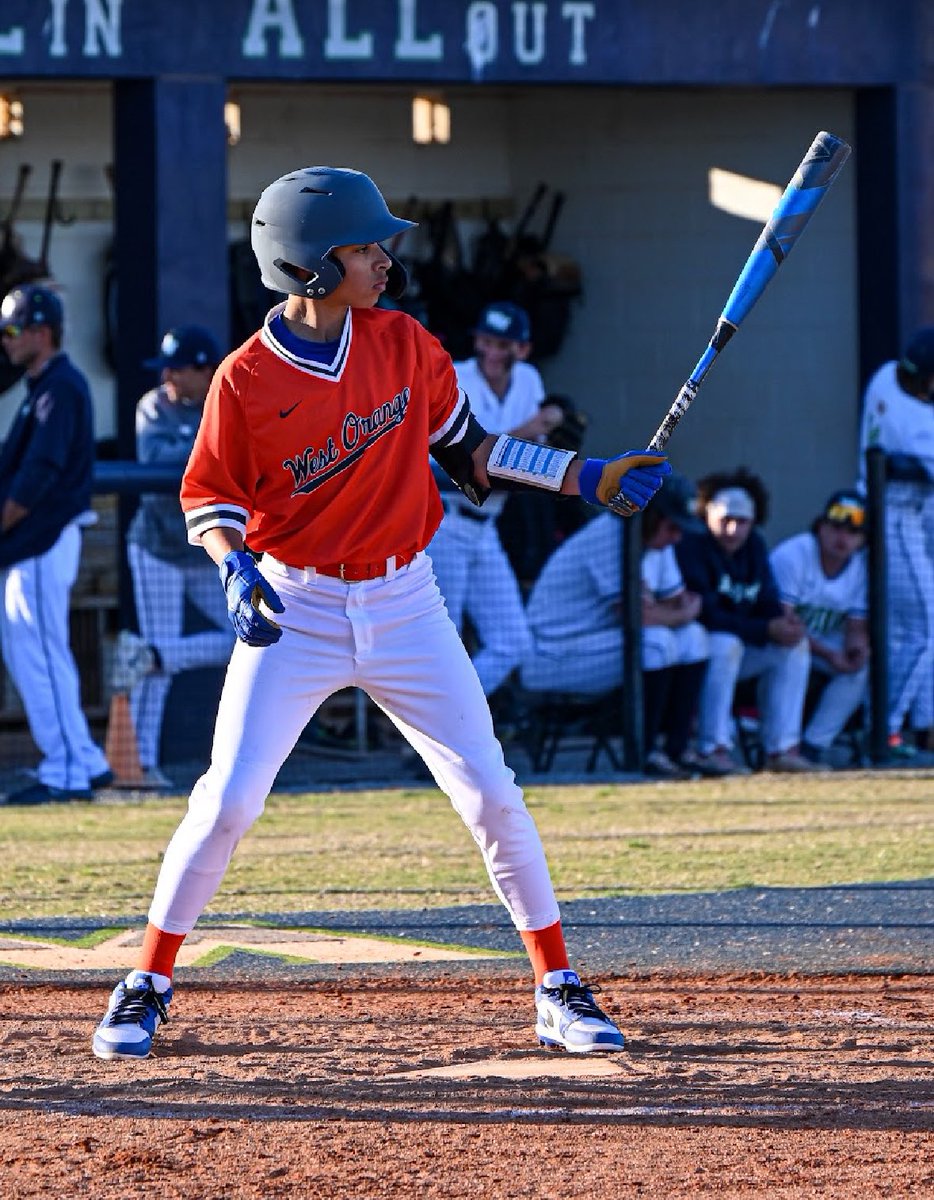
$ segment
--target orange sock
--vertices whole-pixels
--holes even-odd
[[[171,980],[177,955],[186,935],[178,935],[165,932],[151,923],[147,925],[136,969],[163,975]]]
[[[546,972],[556,970],[569,969],[569,962],[560,920],[545,928],[538,930],[520,931],[520,935],[530,959],[535,976],[536,987],[540,984]]]

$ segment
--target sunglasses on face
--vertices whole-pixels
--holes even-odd
[[[20,325],[12,323],[8,323],[0,326],[0,337],[17,338],[22,334],[24,327]]]
[[[854,503],[840,502],[830,505],[824,517],[829,521],[836,524],[847,524],[856,529],[862,529],[865,519],[865,509],[861,506]]]

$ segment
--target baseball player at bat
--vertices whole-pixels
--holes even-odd
[[[442,506],[425,451],[430,451],[471,503],[479,505],[494,488],[531,487],[584,498],[626,515],[645,507],[670,469],[664,455],[633,450],[610,460],[577,460],[574,454],[509,436],[489,436],[473,416],[448,354],[418,322],[402,312],[376,308],[380,294],[402,295],[404,267],[380,244],[413,224],[393,216],[370,177],[347,168],[311,167],[282,176],[263,191],[252,218],[252,243],[264,284],[288,298],[269,313],[262,328],[220,365],[213,382],[180,493],[190,538],[215,560],[237,638],[217,715],[211,765],[192,790],[188,810],[164,856],[136,969],[117,985],[92,1044],[99,1058],[146,1057],[158,1024],[167,1020],[175,955],[220,884],[237,844],[260,814],[277,773],[317,707],[335,691],[353,686],[366,690],[418,752],[476,840],[492,883],[528,950],[535,976],[536,1033],[543,1044],[578,1052],[620,1050],[624,1039],[570,965],[540,837],[497,741],[478,676],[442,601],[425,548],[440,523]]]

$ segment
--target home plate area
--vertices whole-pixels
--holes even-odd
[[[403,964],[409,962],[464,961],[486,956],[481,952],[390,938],[308,929],[270,928],[257,925],[234,923],[227,925],[211,925],[191,932],[182,946],[177,960],[178,968],[215,968],[229,960],[234,970],[244,966],[243,957],[256,960],[250,965],[273,972],[284,966],[308,964]],[[70,937],[0,933],[0,966],[61,973],[92,970],[126,971],[133,963],[136,949],[142,944],[142,928],[119,930],[94,930]],[[489,956],[501,957],[495,951]]]
[[[934,1055],[934,989],[928,976],[777,977],[756,973],[603,976],[599,1000],[627,1032],[627,1052],[599,1057],[554,1054],[539,1048],[534,1032],[534,1005],[526,963],[488,958],[286,966],[263,955],[297,945],[304,960],[356,939],[280,932],[278,941],[256,941],[256,932],[226,925],[204,931],[198,951],[226,953],[233,936],[247,943],[211,968],[183,967],[167,1023],[147,1060],[101,1062],[89,1047],[115,972],[28,970],[0,981],[0,1152],[5,1196],[188,1200],[223,1196],[282,1200],[309,1193],[339,1199],[507,1200],[557,1194],[694,1200],[699,1195],[804,1200],[820,1193],[841,1200],[931,1195],[934,1187],[934,1099],[929,1076]],[[274,975],[253,972],[260,961],[277,963]]]

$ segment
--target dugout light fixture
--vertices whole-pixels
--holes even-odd
[[[224,104],[224,118],[227,134],[227,146],[234,146],[238,144],[241,138],[241,108],[239,102],[231,99]]]
[[[735,216],[764,223],[768,220],[782,195],[782,188],[767,181],[714,167],[708,171],[708,186],[709,200],[712,206]]]
[[[450,142],[451,126],[450,106],[438,95],[423,95],[415,95],[412,104],[412,133],[413,141],[418,144],[446,144]]]
[[[22,101],[3,92],[0,96],[0,140],[3,140],[22,137],[24,132],[24,107]]]

